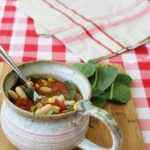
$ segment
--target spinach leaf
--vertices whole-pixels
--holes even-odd
[[[110,90],[106,90],[102,93],[99,93],[99,96],[97,93],[97,96],[93,96],[93,93],[92,96],[91,100],[93,104],[94,105],[98,107],[104,107],[104,106],[109,98],[109,96]]]
[[[99,89],[100,88],[95,87],[97,88],[92,88],[92,96],[94,97],[98,97],[104,92]]]
[[[112,66],[106,65],[108,66],[101,67],[98,71],[97,83],[96,83],[95,87],[99,88],[101,91],[105,91],[114,81],[116,78],[118,73],[118,69]]]
[[[111,91],[112,95],[109,99],[115,102],[126,103],[131,99],[131,95],[130,88],[127,86],[123,84],[120,84],[116,83],[113,85],[113,89],[111,89]]]
[[[22,89],[24,90],[24,91],[27,96],[30,100],[32,100],[34,96],[34,92],[33,89],[29,88],[30,87],[26,87]]]
[[[132,82],[132,78],[128,75],[123,73],[119,73],[117,76],[117,78],[115,80],[116,84],[117,83],[123,84],[129,87],[131,86]]]
[[[107,99],[102,99],[99,97],[92,97],[91,101],[94,106],[98,107],[103,108],[107,101]]]
[[[89,80],[93,88],[96,86],[98,78],[99,72],[99,67],[91,77],[89,77]]]
[[[84,64],[76,64],[72,66],[84,74],[87,78],[93,75],[97,69],[98,67],[99,69],[99,64],[94,61],[90,61]]]
[[[98,107],[104,107],[104,106],[108,100],[115,102],[122,103],[127,103],[130,99],[131,98],[130,87],[132,83],[132,81],[131,77],[127,75],[122,73],[118,73],[118,71],[117,67],[110,65],[101,66],[97,63],[93,61],[89,61],[88,63],[84,64],[76,64],[75,67],[77,69],[87,76],[92,86],[92,96],[91,100],[93,104],[94,105]]]
[[[70,98],[71,100],[75,100],[76,98],[76,92],[75,85],[71,82],[73,81],[65,81],[65,83],[67,86],[69,90],[70,94]]]

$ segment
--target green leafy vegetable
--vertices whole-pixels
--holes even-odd
[[[100,107],[104,107],[107,101],[107,99],[102,99],[99,97],[92,97],[91,102],[92,100],[92,104],[96,106],[102,108]]]
[[[99,64],[98,64],[94,61],[89,61],[88,63],[84,64],[75,64],[74,67],[75,68],[83,73],[87,78],[93,75],[97,69],[98,67],[99,69]]]
[[[100,93],[99,92],[99,96],[97,93],[97,96],[93,96],[93,92],[92,95],[92,99],[91,100],[93,104],[94,105],[98,107],[104,107],[104,106],[109,98],[109,92],[110,94],[109,90],[104,91],[106,92]]]
[[[30,87],[27,87],[23,88],[23,89],[28,98],[32,100],[34,96],[34,92],[33,89],[29,88]]]
[[[101,91],[97,86],[96,88],[92,88],[92,97],[98,97],[104,92],[102,91]]]
[[[110,65],[108,65],[102,66],[94,61],[89,61],[88,63],[84,64],[75,64],[74,67],[83,73],[89,80],[92,86],[92,96],[91,100],[93,104],[94,105],[98,107],[104,107],[104,106],[108,100],[113,101],[111,102],[126,103],[131,99],[130,85],[131,87],[132,81],[132,80],[130,76],[124,73],[118,73],[118,71],[117,67]]]
[[[70,111],[74,110],[73,106],[69,105],[65,107],[68,108],[66,109]]]
[[[114,81],[116,79],[118,72],[117,68],[110,66],[103,66],[105,67],[101,67],[98,72],[97,82],[96,83],[95,87],[97,87],[102,91],[106,90]]]
[[[47,114],[48,118],[49,116],[50,118],[53,113],[53,109],[50,109]]]
[[[91,82],[92,87],[96,87],[97,82],[99,73],[99,69],[98,67],[94,74],[90,77],[89,78],[90,84]]]
[[[109,99],[113,101],[122,103],[126,103],[130,100],[131,96],[130,88],[127,86],[123,84],[115,83],[117,84],[114,84],[112,89],[111,90],[112,95]]]
[[[75,85],[71,82],[73,81],[65,81],[65,83],[67,86],[69,90],[70,94],[70,98],[71,100],[75,100],[76,98],[76,92]]]
[[[120,72],[117,76],[117,79],[116,77],[115,82],[126,85],[126,86],[130,87],[132,83],[132,79],[129,75],[121,73]]]

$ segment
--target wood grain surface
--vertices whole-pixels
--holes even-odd
[[[131,100],[125,105],[109,103],[106,105],[105,110],[109,111],[115,118],[117,120],[121,127],[123,134],[123,142],[122,146],[120,150],[145,150],[145,146],[143,141],[143,137],[142,137],[138,120],[134,105],[132,100]],[[112,144],[112,140],[110,137],[109,131],[106,128],[102,123],[93,118],[91,118],[91,121],[94,127],[93,128],[89,128],[87,133],[86,136],[89,139],[97,144],[101,146],[110,147]],[[0,126],[0,150],[17,150],[6,138]],[[2,82],[6,74],[10,69],[10,68],[7,64],[3,63],[0,63],[0,85],[2,85]],[[0,105],[1,107],[2,99],[2,91],[0,91]],[[79,150],[77,147],[75,150]]]

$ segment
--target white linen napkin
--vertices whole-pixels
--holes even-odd
[[[65,44],[67,48],[73,52],[83,60],[86,61],[93,59],[102,59],[110,57],[136,47],[142,44],[146,43],[150,41],[150,4],[148,0],[29,0],[17,0],[16,7],[18,8],[34,20],[36,33],[40,35],[55,36]]]

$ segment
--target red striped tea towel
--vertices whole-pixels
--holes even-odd
[[[149,41],[150,41],[150,4],[148,0],[29,0],[17,0],[16,6],[26,14],[34,19],[36,32],[40,35],[52,35],[56,37],[64,43],[68,49],[72,51],[83,60],[87,61],[91,59],[102,59],[110,57],[125,51],[136,47]]]

